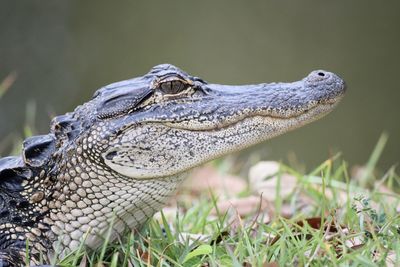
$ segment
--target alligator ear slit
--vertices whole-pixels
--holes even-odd
[[[104,119],[117,116],[128,113],[134,109],[145,99],[149,96],[152,92],[151,88],[147,87],[141,88],[125,88],[109,89],[110,91],[112,90],[115,92],[110,92],[109,96],[101,101],[98,106],[97,111],[97,115],[100,119]]]
[[[55,138],[53,134],[34,136],[26,139],[23,143],[23,158],[26,164],[33,167],[38,167],[42,166],[47,163],[50,159],[56,148],[55,144],[56,144]]]

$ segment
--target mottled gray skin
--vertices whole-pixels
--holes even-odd
[[[85,244],[94,249],[102,243],[102,237],[114,219],[111,237],[115,237],[127,228],[134,229],[144,224],[172,195],[188,170],[212,159],[260,142],[317,119],[329,112],[341,98],[345,90],[344,81],[334,74],[324,71],[314,71],[305,78],[297,82],[233,86],[210,84],[199,78],[191,76],[172,65],[165,64],[156,66],[144,76],[112,84],[98,90],[92,99],[72,112],[52,119],[50,134],[25,139],[21,157],[0,158],[0,264],[19,265],[24,261],[26,241],[30,248],[31,263],[37,263],[41,255],[46,262],[55,255],[62,255],[77,248],[86,232]]]

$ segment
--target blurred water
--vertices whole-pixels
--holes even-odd
[[[96,89],[108,83],[144,74],[154,65],[167,62],[174,64],[191,73],[213,82],[233,84],[298,80],[314,69],[324,69],[338,73],[346,80],[349,90],[344,100],[333,113],[324,119],[244,152],[258,154],[267,159],[286,160],[291,151],[295,153],[299,161],[311,167],[338,151],[342,151],[346,159],[352,164],[365,163],[381,132],[389,132],[390,139],[379,164],[385,168],[400,161],[400,127],[399,123],[400,107],[400,89],[398,85],[398,65],[400,61],[400,1],[375,2],[338,0],[334,1],[307,0],[303,1],[242,1],[236,0],[214,1],[118,1],[62,1],[46,0],[25,2],[2,0],[0,4],[0,79],[15,70],[18,75],[17,81],[0,101],[0,135],[2,141],[7,142],[6,136],[20,134],[26,119],[26,107],[28,102],[33,101],[37,104],[35,125],[39,133],[47,133],[50,116],[73,110],[75,106],[89,99]]]

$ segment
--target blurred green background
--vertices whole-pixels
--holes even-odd
[[[50,116],[73,110],[76,106],[89,99],[97,88],[112,82],[145,74],[154,64],[171,63],[210,82],[235,84],[299,80],[314,69],[323,69],[335,72],[343,77],[348,85],[348,93],[336,110],[325,118],[308,126],[274,139],[262,145],[244,151],[244,155],[257,154],[263,158],[286,161],[293,155],[308,167],[313,167],[338,151],[342,151],[346,160],[353,164],[362,164],[367,160],[382,131],[389,133],[389,141],[379,164],[383,169],[400,162],[400,88],[399,84],[400,40],[400,1],[350,1],[346,0],[336,1],[306,0],[302,1],[245,1],[241,0],[209,1],[71,1],[49,0],[16,1],[0,0],[0,81],[12,72],[17,73],[17,80],[0,101],[0,143],[2,151],[6,151],[14,137],[22,134],[27,118],[34,125],[38,133],[47,133]]]

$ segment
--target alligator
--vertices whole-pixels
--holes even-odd
[[[139,229],[155,212],[159,211],[175,191],[190,169],[216,158],[261,142],[320,118],[332,110],[343,96],[346,88],[344,81],[333,73],[321,70],[314,71],[301,80],[287,83],[268,83],[232,86],[209,83],[198,77],[192,76],[171,64],[162,64],[154,67],[143,76],[111,84],[97,90],[91,100],[78,107],[72,112],[53,118],[49,134],[30,137],[23,142],[21,156],[8,156],[0,160],[0,266],[17,266],[25,264],[27,255],[31,265],[50,261],[54,257],[61,257],[78,248],[82,242],[90,248],[97,248],[102,244],[104,235],[111,226],[111,239],[115,239],[126,229]]]

